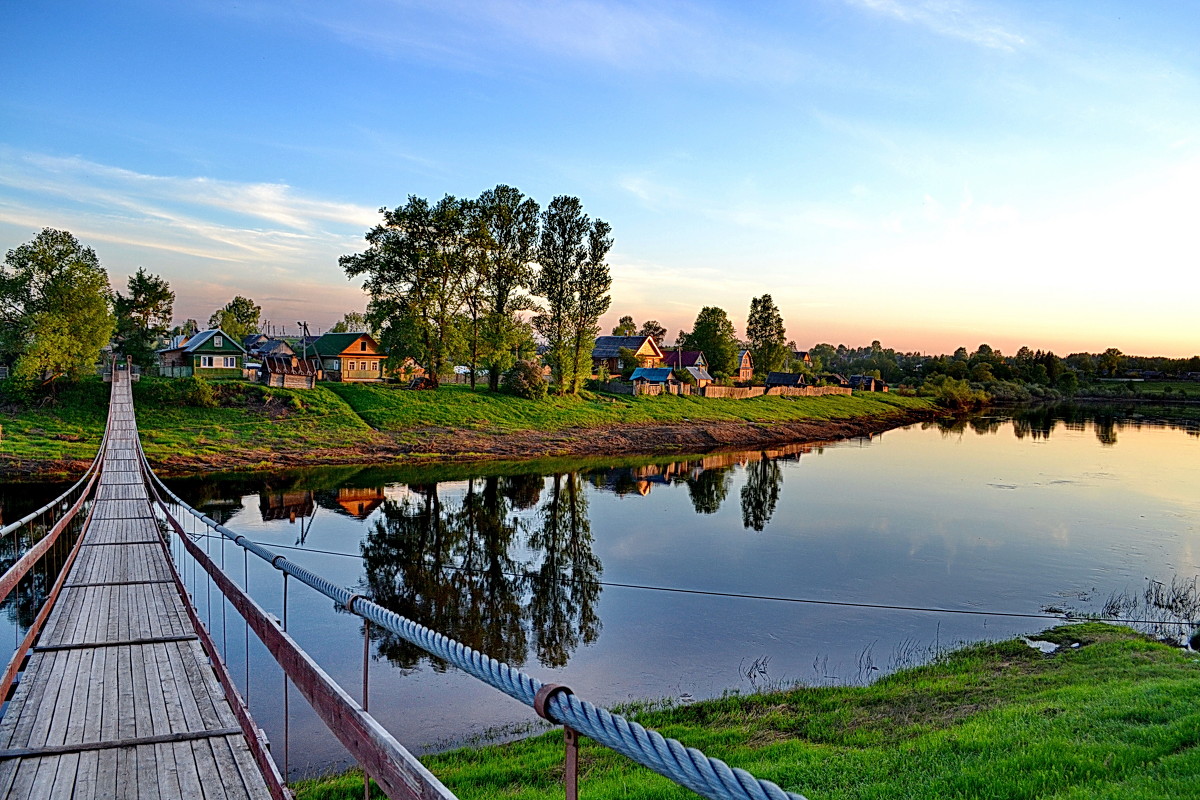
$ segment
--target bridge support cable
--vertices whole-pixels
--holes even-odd
[[[710,800],[805,800],[803,796],[783,790],[779,786],[680,743],[577,697],[568,691],[554,691],[544,701],[546,718],[600,743]],[[328,597],[353,614],[396,635],[451,664],[533,709],[546,684],[504,663],[378,605],[362,595],[338,585],[213,520],[184,502],[153,473],[141,452],[153,493],[165,510],[164,497],[217,533],[281,571]]]
[[[239,614],[283,670],[286,682],[290,681],[309,703],[317,715],[389,798],[419,800],[455,800],[455,796],[357,702],[336,683],[287,633],[285,625],[266,611],[228,575],[182,526],[167,504],[151,485],[151,494],[185,552]],[[232,682],[227,672],[219,676],[223,683]],[[198,617],[195,621],[198,630],[203,629]]]

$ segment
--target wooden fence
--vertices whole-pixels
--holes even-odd
[[[782,386],[772,387],[768,389],[764,387],[730,387],[710,385],[700,391],[701,395],[707,398],[746,399],[765,395],[772,396],[798,396],[811,397],[829,395],[852,395],[852,389],[845,387],[786,387]]]

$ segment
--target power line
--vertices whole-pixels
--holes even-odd
[[[607,587],[690,595],[779,602],[876,610],[886,610],[996,617],[1112,622],[1126,624],[1165,624],[1200,625],[1200,621],[1148,619],[1131,619],[1085,615],[1015,612],[969,609],[955,609],[938,607],[828,600],[674,587],[596,580],[576,579],[559,575],[558,580],[564,583],[590,583]],[[352,558],[362,560],[363,556],[358,554],[254,541],[259,546]],[[439,567],[475,575],[482,571],[446,564]],[[531,577],[527,574],[500,570],[500,574],[516,578]],[[223,539],[223,537],[200,534],[204,538]]]

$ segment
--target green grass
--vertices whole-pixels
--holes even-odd
[[[308,391],[268,388],[240,381],[211,381],[217,407],[199,406],[180,380],[146,377],[134,386],[134,398],[143,444],[151,461],[180,473],[214,465],[229,469],[277,468],[282,465],[351,462],[373,457],[398,441],[418,449],[427,435],[462,429],[495,437],[521,431],[549,432],[610,426],[720,421],[761,423],[840,420],[885,416],[933,408],[929,400],[886,394],[801,398],[766,397],[744,400],[662,397],[625,397],[591,394],[534,401],[449,385],[435,391],[407,391],[394,386],[326,383]],[[107,414],[108,386],[96,378],[61,387],[57,396],[27,409],[11,408],[1,416],[0,458],[9,472],[46,471],[47,462],[63,459],[90,460],[96,452]]]
[[[95,456],[106,422],[108,410],[108,386],[98,379],[89,379],[76,384],[64,384],[56,392],[28,408],[14,408],[0,414],[2,433],[0,440],[0,455],[15,465],[63,459],[91,461]]]
[[[1114,800],[1200,797],[1200,656],[1150,641],[1129,629],[1090,623],[1054,628],[1041,637],[1067,646],[1048,657],[1017,641],[971,646],[941,657],[933,664],[896,673],[864,688],[799,688],[777,693],[732,697],[639,715],[640,723],[814,800],[879,800],[900,797],[924,800],[955,798]],[[526,800],[561,797],[562,734],[555,732],[515,743],[472,750],[459,750],[421,759],[459,798],[508,798]],[[581,795],[592,800],[615,798],[689,798],[695,795],[594,743],[585,741],[581,755]],[[362,797],[361,774],[308,782],[295,787],[301,800]]]
[[[339,450],[376,441],[380,438],[339,396],[321,385],[311,390],[268,388],[237,381],[214,384],[221,396],[221,407],[209,408],[182,405],[172,396],[170,379],[144,379],[135,385],[134,400],[143,445],[151,461],[160,462],[175,458],[202,458],[237,453],[242,462],[251,463],[257,460],[272,464],[287,460],[290,455],[303,456],[315,450]]]
[[[765,397],[741,400],[670,396],[636,397],[587,393],[574,397],[549,397],[542,402],[472,390],[465,386],[445,386],[436,391],[408,391],[392,386],[361,384],[330,384],[331,391],[336,393],[368,423],[379,430],[395,432],[431,428],[456,428],[503,433],[525,430],[553,431],[571,428],[634,424],[674,423],[692,421],[775,422],[837,420],[933,408],[929,400],[889,394],[835,395],[809,398]]]

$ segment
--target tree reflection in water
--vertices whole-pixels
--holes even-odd
[[[601,588],[598,580],[602,567],[594,553],[587,499],[577,472],[553,476],[551,498],[543,507],[538,527],[529,536],[529,548],[541,554],[542,560],[537,570],[530,574],[531,589],[530,614],[539,662],[546,666],[562,667],[580,643],[589,644],[597,639],[602,626],[595,610]]]
[[[761,532],[770,520],[775,510],[783,478],[782,471],[775,459],[770,458],[764,457],[749,463],[746,468],[746,479],[740,493],[742,517],[744,527]]]
[[[545,481],[539,476],[491,477],[468,480],[466,495],[456,502],[443,503],[436,485],[409,486],[410,496],[402,501],[386,500],[362,547],[367,588],[375,602],[502,661],[518,666],[525,663],[531,639],[541,664],[561,667],[580,644],[594,643],[602,628],[596,610],[600,592],[600,563],[594,552],[586,496],[578,474],[553,475],[551,492],[533,523],[512,516],[511,511],[535,506]],[[371,628],[381,654],[402,668],[414,668],[426,659],[438,671],[447,665],[392,634]]]
[[[722,503],[727,497],[732,476],[731,467],[717,467],[703,470],[693,477],[688,477],[686,482],[691,501],[696,512],[702,514],[714,514],[718,512]]]

